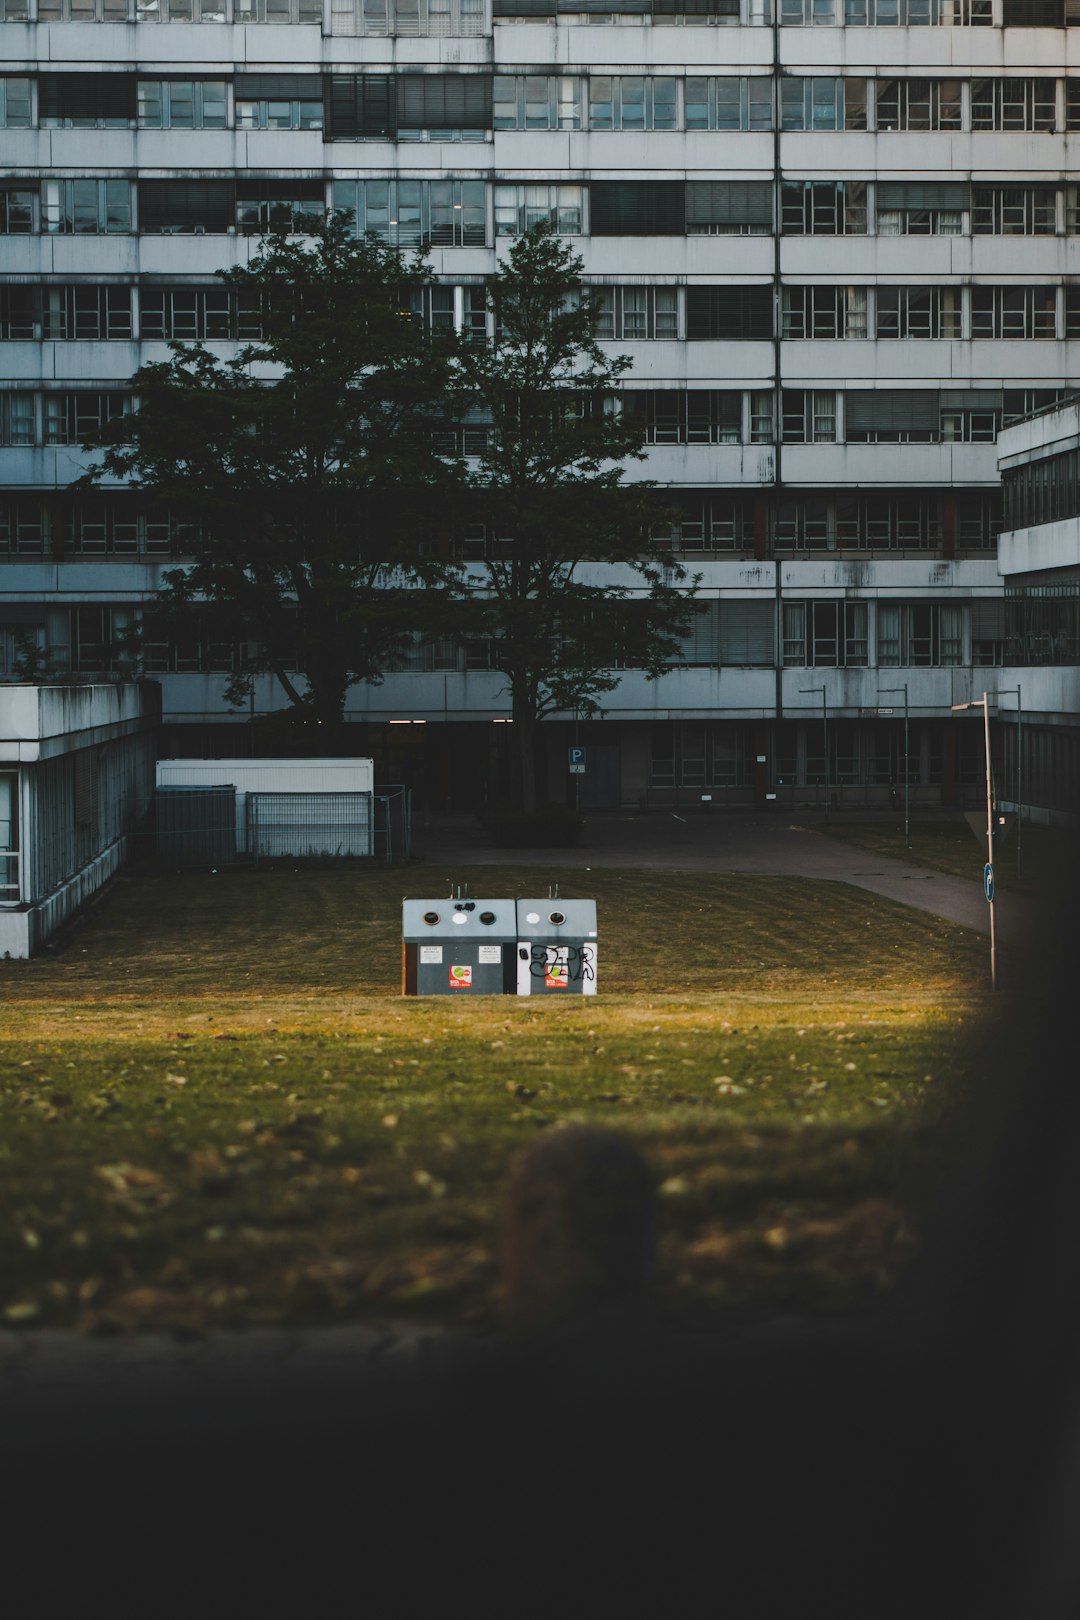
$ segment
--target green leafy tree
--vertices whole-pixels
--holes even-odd
[[[422,254],[408,259],[371,236],[355,240],[344,216],[304,221],[308,236],[268,236],[248,265],[218,273],[245,309],[259,311],[262,336],[225,360],[198,344],[172,343],[170,360],[145,366],[132,378],[139,409],[105,431],[100,462],[81,482],[92,488],[119,479],[188,523],[184,564],[168,572],[159,608],[173,626],[198,620],[227,639],[248,641],[252,653],[228,689],[231,702],[241,703],[257,673],[273,673],[292,708],[320,725],[320,747],[336,748],[347,692],[357,682],[376,682],[397,663],[410,631],[421,626],[426,594],[450,575],[421,542],[438,535],[456,478],[454,463],[436,454],[432,429],[445,415],[450,348],[409,313],[411,298],[432,278]]]
[[[596,298],[581,286],[582,260],[548,228],[542,225],[518,237],[488,287],[496,334],[490,343],[462,345],[460,364],[466,400],[490,423],[488,447],[466,474],[473,517],[483,519],[489,539],[485,561],[471,564],[471,610],[478,630],[492,638],[496,666],[505,674],[512,707],[515,771],[513,804],[528,813],[537,806],[537,748],[541,721],[556,713],[595,714],[602,696],[618,684],[617,666],[640,668],[653,678],[661,673],[692,617],[683,574],[651,539],[650,531],[669,511],[648,482],[626,480],[626,463],[644,458],[640,420],[619,410],[619,387],[632,362],[606,353],[596,340]]]

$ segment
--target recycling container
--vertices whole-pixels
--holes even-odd
[[[522,899],[517,901],[517,992],[519,996],[542,995],[595,995],[597,990],[597,910],[595,901],[579,899]]]
[[[515,993],[515,952],[517,933],[515,901],[508,899],[439,898],[403,901],[403,995],[452,995],[456,997]]]

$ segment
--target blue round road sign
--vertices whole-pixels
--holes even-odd
[[[991,863],[986,863],[984,867],[983,880],[985,897],[988,903],[993,901],[995,892],[993,867]]]

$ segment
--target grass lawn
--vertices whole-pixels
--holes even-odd
[[[913,815],[910,822],[911,850],[905,848],[903,814],[898,813],[865,822],[833,817],[828,824],[816,821],[814,830],[876,854],[906,860],[923,867],[981,883],[986,854],[984,811],[978,839],[960,812],[947,817],[939,815],[929,820]],[[1064,829],[1025,824],[1020,838],[1021,880],[1017,880],[1017,831],[1015,824],[995,855],[995,883],[997,887],[1036,891],[1053,885],[1070,866],[1076,840]]]
[[[630,1133],[651,1157],[660,1185],[659,1285],[667,1319],[692,1324],[732,1308],[843,1309],[884,1290],[912,1247],[912,1200],[934,1154],[935,1126],[980,1011],[985,945],[980,937],[850,887],[783,878],[598,871],[563,875],[563,893],[596,895],[600,910],[599,997],[557,1003],[399,998],[401,896],[449,893],[450,873],[431,866],[387,871],[348,867],[127,876],[54,953],[29,963],[0,963],[0,1304],[9,1326],[178,1327],[399,1316],[421,1310],[441,1321],[485,1327],[498,1319],[497,1230],[500,1189],[509,1158],[541,1130],[563,1121],[599,1122]],[[452,873],[478,894],[546,893],[552,872],[510,866]]]

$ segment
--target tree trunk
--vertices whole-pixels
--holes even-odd
[[[513,704],[514,756],[516,766],[512,789],[515,807],[528,815],[537,810],[536,769],[535,749],[537,724],[533,708],[526,698],[515,697]]]

